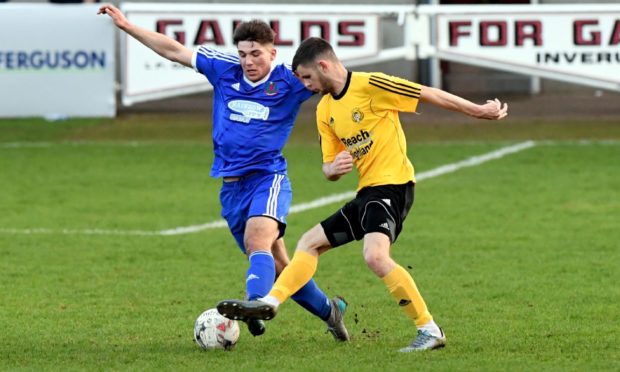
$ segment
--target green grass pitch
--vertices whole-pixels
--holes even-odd
[[[408,127],[410,157],[419,173],[532,138],[537,145],[506,157],[419,182],[415,205],[393,250],[393,257],[411,272],[438,323],[446,330],[448,347],[433,352],[402,355],[396,352],[414,337],[414,329],[381,283],[364,265],[360,243],[353,243],[322,256],[316,278],[328,295],[342,294],[351,303],[346,318],[353,341],[336,345],[321,322],[307,314],[291,301],[286,303],[263,337],[253,338],[244,327],[235,350],[204,352],[192,342],[194,318],[221,299],[243,296],[245,261],[225,227],[171,236],[140,234],[219,220],[218,181],[207,177],[212,157],[205,118],[132,116],[111,120],[72,120],[56,124],[35,120],[0,120],[0,370],[141,370],[276,371],[525,370],[620,370],[620,297],[620,122],[592,123],[551,123],[467,124],[453,130],[444,125]],[[325,181],[320,172],[320,156],[312,124],[304,123],[294,134],[286,150],[296,204],[355,189],[355,179],[351,174],[335,184]],[[290,254],[301,233],[340,207],[339,203],[290,215],[286,241]]]

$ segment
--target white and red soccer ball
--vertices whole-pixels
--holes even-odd
[[[205,310],[197,319],[194,328],[194,341],[203,349],[222,349],[231,350],[239,339],[240,329],[237,321],[226,318],[219,314],[216,308]]]

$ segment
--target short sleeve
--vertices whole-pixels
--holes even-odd
[[[318,106],[316,114],[317,116],[316,120],[322,154],[322,158],[324,163],[332,162],[335,158],[337,154],[346,149],[331,127],[330,121],[332,120],[329,116],[329,112],[324,101],[321,101]]]
[[[219,80],[221,73],[227,70],[232,65],[239,65],[239,58],[234,55],[221,52],[214,49],[203,46],[199,46],[194,51],[192,57],[192,65],[196,71],[206,76],[209,81],[212,84]]]
[[[420,98],[421,87],[419,84],[400,78],[380,73],[372,73],[369,77],[369,94],[372,98],[372,105],[375,110],[394,110],[404,112],[415,112]]]

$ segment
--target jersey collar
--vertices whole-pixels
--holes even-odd
[[[347,79],[344,87],[341,92],[337,95],[333,96],[333,99],[338,100],[342,98],[346,93],[350,84],[352,73],[351,71],[347,71]]]
[[[276,66],[272,63],[270,72],[262,79],[256,82],[254,82],[250,81],[243,73],[243,78],[245,82],[253,88],[254,88],[268,81],[272,73]]]

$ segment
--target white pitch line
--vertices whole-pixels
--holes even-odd
[[[51,143],[39,142],[26,143],[20,142],[16,142],[12,143],[4,143],[0,144],[0,148],[12,149],[33,148],[40,148],[51,147]]]
[[[194,233],[209,229],[227,227],[226,220],[220,219],[208,223],[155,231],[127,230],[112,230],[96,229],[78,230],[66,229],[58,230],[42,228],[22,229],[12,229],[0,228],[0,233],[5,234],[22,234],[26,235],[33,234],[101,235],[123,235],[146,236],[169,236]],[[441,166],[428,171],[416,174],[416,181],[420,181],[451,173],[464,168],[471,167],[534,147],[535,141],[527,141],[521,143],[499,149],[488,153],[468,158],[461,161]],[[289,214],[299,213],[308,210],[351,199],[355,197],[356,192],[352,191],[319,198],[307,203],[293,205],[290,209]]]
[[[38,228],[23,229],[5,228],[0,228],[0,233],[4,234],[23,235],[49,234],[62,235],[118,235],[127,236],[131,235],[140,236],[150,236],[163,235],[158,231],[125,230],[86,229],[82,230],[74,229],[60,229]]]
[[[91,147],[98,146],[105,147],[103,146],[120,147],[143,147],[156,145],[160,142],[152,141],[154,142],[126,141],[109,142],[101,141],[65,141],[61,142],[14,142],[0,143],[0,149],[16,149],[39,148],[46,148],[62,146],[69,147]],[[196,143],[188,143],[192,145]]]
[[[503,148],[486,154],[471,157],[458,162],[449,164],[424,172],[420,172],[415,175],[416,181],[420,181],[453,172],[463,168],[475,166],[491,160],[498,159],[507,155],[521,151],[535,146],[534,140],[521,143]],[[292,206],[289,213],[292,214],[320,207],[337,202],[349,200],[355,197],[356,193],[352,191],[339,194],[332,195],[314,200],[310,202]]]
[[[227,227],[227,222],[222,219],[203,224],[184,227],[179,227],[171,229],[163,230],[156,232],[160,235],[165,235],[163,236],[186,234],[193,233],[208,229]]]

